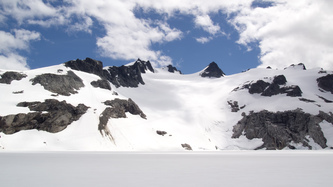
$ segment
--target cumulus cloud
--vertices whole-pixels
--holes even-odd
[[[309,68],[320,67],[333,69],[332,56],[333,58],[333,36],[328,33],[333,33],[333,25],[329,23],[333,20],[333,14],[329,7],[332,7],[333,3],[327,0],[311,0],[297,1],[275,0],[273,5],[265,8],[260,7],[244,9],[231,21],[240,33],[240,37],[237,43],[248,46],[254,42],[258,42],[261,51],[260,58],[263,67],[269,66],[281,68],[288,66],[293,63],[304,63]]]
[[[29,50],[29,45],[31,41],[41,40],[40,39],[40,33],[34,31],[30,31],[22,29],[15,29],[11,32],[13,33],[2,31],[0,31],[0,40],[2,45],[0,45],[0,68],[3,69],[14,69],[23,70],[28,69],[28,64],[27,66],[26,58],[18,54],[19,49],[20,50]]]
[[[213,23],[213,22],[209,16],[210,15],[200,15],[195,18],[195,25],[198,27],[200,27],[207,32],[213,35],[217,34],[220,30],[220,29],[219,25]]]
[[[308,68],[319,66],[333,70],[333,37],[332,12],[333,2],[329,0],[305,0],[299,1],[277,0],[240,0],[236,1],[196,0],[170,0],[166,1],[146,0],[65,0],[61,3],[51,0],[2,0],[0,11],[0,22],[10,18],[16,20],[19,26],[33,24],[48,28],[55,26],[63,28],[65,32],[93,32],[92,27],[96,24],[106,33],[96,39],[96,45],[103,56],[115,59],[132,60],[139,58],[150,60],[158,65],[171,63],[173,59],[158,49],[153,49],[153,44],[161,44],[177,40],[181,40],[184,36],[180,29],[170,26],[167,21],[174,16],[183,15],[193,16],[194,29],[201,29],[206,32],[204,36],[193,38],[198,42],[205,44],[217,37],[226,35],[220,25],[212,20],[210,16],[221,12],[227,15],[228,22],[239,32],[238,44],[246,46],[250,51],[254,44],[261,49],[260,57],[261,65],[282,68],[293,63],[305,63]],[[19,55],[18,50],[28,50],[30,42],[39,39],[40,33],[18,29],[10,33],[1,31],[0,36],[6,39],[1,41],[7,45],[0,47],[2,58],[15,59],[17,56],[16,62],[24,66],[25,58]],[[134,12],[139,8],[148,14],[152,10],[163,18],[138,18]],[[251,6],[260,3],[270,6]]]

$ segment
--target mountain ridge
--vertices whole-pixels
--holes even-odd
[[[185,75],[171,65],[165,68],[153,68],[149,61],[138,60],[131,65],[103,67],[103,62],[88,58],[69,61],[59,65],[21,72],[1,71],[0,86],[5,99],[1,99],[0,122],[0,149],[7,150],[214,150],[237,149],[330,149],[333,145],[333,115],[331,111],[333,96],[333,72],[320,69],[306,69],[303,64],[293,65],[283,70],[264,69],[258,68],[234,75],[225,75],[216,63],[212,63],[201,71],[193,74]],[[71,122],[71,116],[74,112],[54,113],[55,120],[62,119],[71,123],[57,133],[43,132],[38,124],[53,118],[44,117],[52,113],[48,110],[33,111],[26,107],[20,107],[18,103],[44,103],[51,99],[57,102],[65,102],[73,106],[85,105],[86,112]],[[30,130],[21,130],[11,134],[5,133],[5,128],[23,123],[13,123],[26,118],[29,123],[34,122],[35,126]],[[22,116],[37,114],[45,118],[31,118]],[[30,137],[31,141],[21,141]]]

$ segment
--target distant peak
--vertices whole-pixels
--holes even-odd
[[[293,69],[306,70],[306,68],[304,64],[302,63],[300,63],[296,65],[294,64],[292,64],[288,67],[284,69]]]
[[[134,62],[133,66],[137,66],[140,70],[141,73],[145,73],[147,69],[148,70],[152,72],[154,72],[154,70],[149,60],[148,61],[144,61],[139,58]]]
[[[215,62],[211,62],[203,71],[200,75],[202,76],[200,77],[207,77],[211,78],[212,77],[219,78],[225,75],[225,74],[219,67]]]
[[[168,70],[168,72],[174,73],[177,72],[180,74],[182,74],[182,72],[175,67],[170,64],[170,65],[167,66]]]

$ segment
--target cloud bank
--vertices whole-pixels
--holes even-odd
[[[169,0],[165,1],[147,0],[93,0],[64,0],[60,2],[52,0],[2,0],[0,10],[0,21],[16,20],[18,28],[8,32],[0,31],[1,41],[4,41],[0,49],[0,68],[11,68],[24,69],[28,68],[25,57],[20,55],[20,51],[29,49],[29,44],[33,41],[39,40],[41,36],[40,32],[25,30],[26,25],[36,25],[46,28],[58,27],[63,28],[64,32],[83,32],[92,33],[94,24],[100,26],[105,31],[104,35],[96,38],[96,44],[101,55],[109,58],[127,60],[134,60],[138,58],[150,60],[157,66],[172,63],[172,58],[160,50],[153,50],[153,44],[161,44],[183,39],[185,36],[182,30],[169,24],[169,20],[175,16],[184,15],[191,15],[194,27],[188,29],[200,29],[205,32],[205,36],[194,38],[198,43],[208,43],[216,37],[225,37],[226,35],[217,20],[213,20],[211,16],[221,12],[227,16],[228,23],[234,27],[239,34],[237,44],[245,46],[250,50],[254,47],[259,47],[261,52],[259,58],[261,67],[270,66],[280,68],[286,67],[293,63],[304,63],[308,67],[322,67],[328,69],[333,69],[333,35],[333,26],[331,22],[333,14],[329,7],[333,7],[333,2],[329,0],[305,0],[299,1],[277,0],[240,0],[236,1],[196,0]],[[148,16],[151,11],[158,14],[158,18],[139,17],[135,14],[139,10]]]

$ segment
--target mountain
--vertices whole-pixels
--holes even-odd
[[[88,58],[69,61],[59,65],[20,72],[0,70],[0,87],[1,91],[0,110],[0,150],[114,150],[118,151],[137,150],[229,150],[239,149],[243,150],[258,149],[331,149],[333,145],[333,116],[332,111],[333,95],[333,72],[320,69],[306,69],[303,64],[293,65],[282,70],[257,68],[233,75],[225,75],[214,61],[201,71],[193,74],[185,75],[171,65],[163,68],[153,68],[149,61],[138,60],[130,65],[103,67],[103,62]]]

